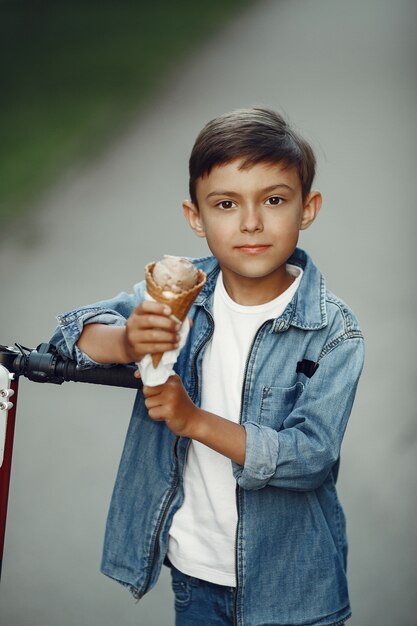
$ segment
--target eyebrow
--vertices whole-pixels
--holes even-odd
[[[295,191],[292,187],[286,184],[282,183],[283,184],[277,184],[269,186],[260,190],[260,193],[268,193],[280,189],[285,189],[291,191]],[[229,190],[217,190],[209,193],[206,197],[207,199],[213,196],[232,196],[241,195],[237,191]]]

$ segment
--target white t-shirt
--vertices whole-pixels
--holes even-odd
[[[237,517],[236,500],[236,482],[233,476],[231,460],[197,441],[192,441],[189,447],[184,476],[184,486],[185,498],[182,506],[175,515],[170,531],[168,557],[175,567],[184,573],[207,581],[226,586],[235,586],[235,541]],[[214,333],[204,355],[202,370],[202,395],[201,408],[235,422],[239,422],[242,386],[247,357],[257,330],[266,320],[275,318],[283,312],[297,290],[303,271],[295,266],[287,265],[287,270],[296,278],[287,290],[275,299],[264,304],[252,306],[239,305],[230,298],[224,287],[221,272],[214,290],[213,313],[215,324]]]

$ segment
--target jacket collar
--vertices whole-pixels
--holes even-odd
[[[290,264],[300,267],[303,271],[303,275],[296,293],[294,297],[280,316],[275,319],[271,331],[274,332],[282,332],[291,326],[307,330],[316,330],[324,327],[328,324],[326,308],[326,289],[324,277],[315,265],[309,255],[297,247],[294,252],[288,260]],[[192,259],[193,263],[205,271],[207,275],[207,281],[194,303],[202,306],[213,293],[215,285],[220,270],[216,257],[210,256],[196,259]]]
[[[287,307],[284,312],[274,323],[274,330],[286,330],[290,325],[307,330],[316,330],[324,327],[328,324],[326,305],[326,290],[325,279],[313,262],[311,258],[307,253],[297,247],[292,256],[288,259],[288,263],[298,266],[303,270],[303,275],[298,289],[294,297]]]

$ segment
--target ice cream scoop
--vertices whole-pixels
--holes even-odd
[[[156,262],[153,268],[152,273],[153,280],[162,290],[166,297],[171,297],[176,294],[179,294],[192,288],[196,283],[198,278],[198,274],[197,270],[191,262],[184,258],[170,255],[164,255],[162,259]]]
[[[168,305],[171,309],[172,313],[172,317],[181,322],[184,321],[195,299],[203,287],[206,281],[206,275],[201,269],[197,269],[189,260],[179,257],[165,255],[161,260],[153,263],[149,263],[146,267],[146,288],[149,296],[158,302]],[[153,366],[156,368],[162,357],[162,353],[152,354]]]

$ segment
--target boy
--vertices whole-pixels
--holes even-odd
[[[294,132],[278,114],[267,109],[255,108],[235,111],[210,121],[198,136],[190,158],[190,199],[183,204],[186,219],[198,237],[205,237],[213,256],[193,261],[207,273],[207,281],[190,312],[192,324],[186,346],[180,351],[175,374],[163,385],[145,388],[137,396],[109,511],[101,571],[126,585],[138,599],[155,585],[163,563],[171,567],[175,598],[177,626],[235,624],[240,626],[341,625],[350,615],[346,576],[347,548],[344,517],[335,489],[341,444],[363,363],[363,337],[354,315],[343,302],[326,290],[323,277],[308,256],[296,247],[300,230],[310,227],[321,207],[321,193],[311,190],[316,162],[310,146]],[[62,353],[76,359],[82,365],[137,362],[146,354],[160,353],[178,346],[178,329],[165,306],[144,300],[144,283],[138,284],[133,292],[63,315],[53,341]]]

